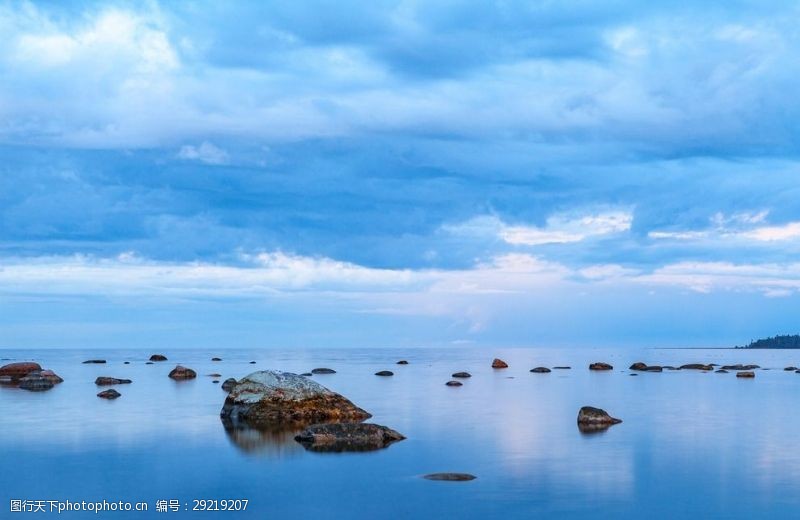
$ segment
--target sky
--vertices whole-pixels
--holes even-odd
[[[800,283],[800,9],[795,2],[747,1],[382,1],[177,2],[0,2],[0,347],[479,347],[732,346],[780,333],[797,333]]]

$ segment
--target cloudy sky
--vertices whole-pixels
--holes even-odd
[[[702,8],[675,1],[347,1],[257,2],[1,2],[0,19],[0,347],[146,346],[324,347],[329,346],[729,346],[777,333],[800,333],[800,95],[800,12],[795,2],[741,1],[704,2]]]

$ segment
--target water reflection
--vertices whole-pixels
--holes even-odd
[[[223,426],[229,441],[239,450],[247,455],[254,456],[282,457],[299,455],[304,451],[301,445],[293,439],[303,430],[295,428],[278,428],[262,430],[242,426],[234,427],[230,424]]]

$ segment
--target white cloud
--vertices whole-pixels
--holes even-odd
[[[199,146],[187,145],[182,146],[177,155],[179,159],[190,160],[196,160],[208,164],[217,165],[226,164],[229,159],[228,153],[224,150],[207,141],[203,141]]]
[[[505,226],[500,233],[501,238],[509,244],[518,245],[535,245],[578,242],[588,238],[624,232],[630,229],[632,221],[632,213],[621,211],[614,211],[579,217],[563,215],[556,215],[548,218],[545,227],[518,226]]]
[[[666,239],[692,241],[713,239],[714,240],[731,240],[763,242],[774,242],[794,240],[800,238],[800,222],[794,221],[779,225],[758,225],[764,224],[769,213],[766,209],[758,212],[745,212],[728,215],[721,213],[714,214],[709,220],[711,228],[704,230],[658,230],[649,232],[648,237],[654,239]]]

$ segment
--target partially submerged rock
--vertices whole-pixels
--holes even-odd
[[[328,368],[316,368],[311,370],[312,375],[313,374],[335,374],[336,372],[335,370]]]
[[[35,371],[29,373],[19,380],[19,388],[31,391],[45,391],[53,388],[55,384],[51,378],[42,375],[41,371]]]
[[[150,356],[149,361],[156,362],[167,361],[167,357],[161,354],[154,354]]]
[[[396,364],[401,365],[407,365],[410,363],[406,360],[400,360],[399,362],[398,360]]]
[[[589,369],[592,370],[600,371],[609,370],[613,370],[613,366],[607,363],[603,362],[597,362],[590,364]]]
[[[579,411],[577,421],[580,430],[584,432],[590,432],[603,430],[612,425],[623,422],[621,420],[610,416],[605,410],[589,406],[584,406]]]
[[[117,391],[113,389],[110,389],[99,392],[96,397],[100,397],[100,398],[112,400],[117,398],[121,396],[121,394]]]
[[[472,377],[470,376],[472,375],[467,372],[455,372],[457,373],[453,373],[451,377],[458,378],[467,378]]]
[[[28,374],[35,371],[41,371],[42,367],[38,363],[32,362],[17,362],[15,363],[7,364],[0,368],[0,377],[6,377],[10,378],[11,382],[15,382],[24,377]]]
[[[646,370],[647,366],[645,363],[641,362],[634,362],[629,368],[629,370],[643,371]]]
[[[228,378],[222,383],[221,387],[224,391],[229,392],[234,388],[237,382],[235,378]]]
[[[129,379],[121,379],[110,377],[105,376],[101,376],[96,378],[95,383],[98,386],[104,386],[122,384],[129,384],[133,382]]]
[[[736,364],[734,365],[728,365],[722,366],[723,369],[730,370],[752,370],[762,368],[758,365],[752,364],[745,365],[741,364]]]
[[[729,373],[729,371],[724,369],[719,369],[714,372],[718,373]]]
[[[568,370],[572,368],[569,366],[556,366],[552,368],[554,369],[563,370]]]
[[[102,359],[92,359],[81,362],[84,364],[105,364],[106,362],[106,360]]]
[[[498,369],[507,368],[508,368],[509,365],[504,361],[498,358],[495,358],[492,363],[492,368]]]
[[[714,368],[712,364],[702,364],[694,363],[692,364],[685,364],[678,367],[682,370],[695,370],[710,371]],[[722,368],[727,369],[726,366]]]
[[[740,371],[736,373],[736,377],[739,378],[753,378],[755,377],[755,373],[751,371]]]
[[[446,386],[457,387],[464,386],[462,385],[464,384],[459,381],[451,380],[446,383],[445,382]]]
[[[549,368],[545,367],[536,367],[532,369],[531,368],[530,372],[535,373],[550,373],[551,371]]]
[[[222,361],[222,359],[218,357],[215,357],[211,358],[211,361],[214,362],[218,362]]]
[[[797,367],[792,366],[788,366],[783,369],[786,371],[794,371],[798,370]]]
[[[388,376],[392,376],[394,375],[393,372],[387,370],[383,370],[375,373],[376,376],[384,376],[384,377]]]
[[[209,377],[212,377],[217,378],[222,377],[222,375],[218,373],[211,373],[206,375]]]
[[[175,380],[182,380],[193,379],[197,377],[197,375],[195,371],[189,368],[178,365],[167,375],[171,378]]]
[[[255,427],[273,427],[277,425],[303,425],[327,422],[355,422],[370,418],[370,414],[339,394],[332,391],[311,379],[291,373],[267,370],[255,372],[238,381],[227,397],[220,414],[223,421],[233,426],[243,424]]]
[[[473,475],[465,473],[435,473],[429,474],[423,476],[424,479],[436,481],[470,481],[476,479],[477,477]]]
[[[317,424],[309,427],[294,438],[310,451],[327,452],[360,451],[371,451],[384,448],[395,442],[405,439],[403,435],[387,427],[375,424],[358,422],[352,423]]]

